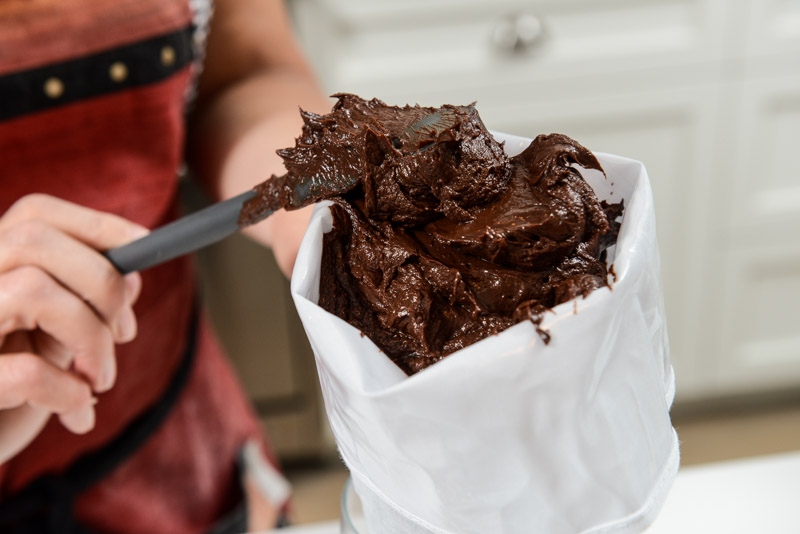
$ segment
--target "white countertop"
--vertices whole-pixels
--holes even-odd
[[[270,534],[340,534],[340,527],[338,521],[331,521],[322,523],[297,526],[270,531]]]
[[[646,534],[684,533],[688,534],[701,533],[752,534],[760,533],[775,534],[797,534],[800,530],[800,451],[786,454],[757,457],[734,461],[709,464],[682,469],[679,473],[665,504],[654,525],[648,530]]]
[[[797,534],[800,530],[800,452],[758,457],[682,468],[658,518],[646,534],[704,534],[722,532],[729,534]],[[333,521],[312,525],[305,525],[274,531],[275,534],[339,534],[339,521]]]

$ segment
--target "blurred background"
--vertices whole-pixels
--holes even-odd
[[[682,463],[688,465],[800,449],[800,87],[800,0],[403,0],[289,0],[298,37],[328,94],[350,92],[396,105],[468,104],[474,102],[489,129],[528,137],[551,132],[566,133],[591,149],[641,160],[648,169],[654,191],[671,349],[678,387],[673,419],[682,441]],[[313,358],[290,300],[288,288],[267,252],[237,237],[205,251],[199,256],[205,279],[220,278],[205,297],[223,339],[295,486],[298,522],[338,518],[338,500],[346,474],[337,457],[321,404]]]

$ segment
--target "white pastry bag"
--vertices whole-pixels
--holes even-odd
[[[674,390],[662,296],[652,194],[645,167],[639,162],[615,156],[597,154],[607,174],[582,172],[602,200],[626,202],[617,246],[609,251],[616,278],[612,286],[558,306],[540,325],[553,336],[546,346],[531,323],[526,321],[453,354],[409,378],[356,329],[318,306],[322,234],[331,227],[330,210],[324,205],[317,206],[302,245],[292,278],[292,295],[315,354],[328,417],[342,457],[350,471],[364,507],[370,534],[452,533],[457,534],[521,534],[640,533],[653,521],[672,483],[679,464],[678,440],[669,416]],[[511,156],[525,148],[530,140],[499,134]]]

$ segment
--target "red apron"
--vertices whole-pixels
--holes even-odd
[[[183,158],[185,96],[193,74],[192,12],[185,0],[1,0],[0,5],[0,94],[19,95],[0,103],[0,211],[4,211],[18,198],[31,192],[43,192],[103,211],[115,213],[152,228],[163,224],[175,215],[177,173]],[[124,533],[161,532],[178,533],[202,532],[236,504],[239,494],[234,458],[245,439],[261,434],[254,414],[206,322],[201,320],[194,363],[186,386],[161,427],[133,455],[75,501],[75,515],[82,523],[98,531]],[[178,368],[188,337],[195,290],[190,261],[183,259],[143,272],[143,290],[135,308],[140,327],[136,341],[117,347],[118,379],[115,388],[99,397],[96,428],[85,436],[73,435],[54,418],[28,448],[0,467],[0,503],[45,474],[62,472],[84,454],[102,448],[159,399]]]

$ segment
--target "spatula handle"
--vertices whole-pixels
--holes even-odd
[[[146,236],[130,243],[104,252],[104,256],[123,274],[143,270],[185,254],[190,253],[212,244],[234,233],[240,229],[238,221],[243,204],[257,194],[253,189],[230,199],[216,203],[155,230]]]

